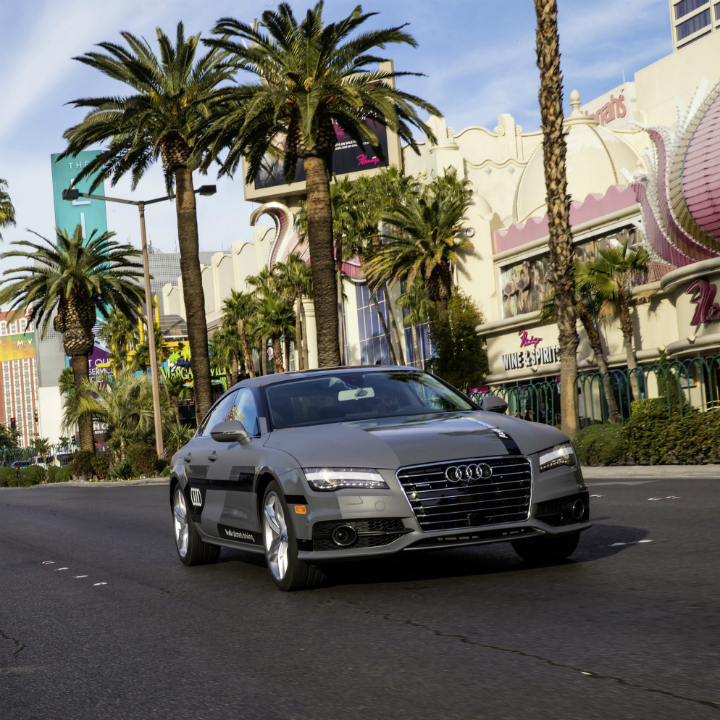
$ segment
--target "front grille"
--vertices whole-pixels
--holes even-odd
[[[531,464],[525,457],[508,456],[497,458],[478,458],[402,468],[396,474],[404,490],[422,530],[432,531],[521,521],[528,518],[531,488]],[[467,479],[467,471],[461,472],[462,478],[458,481],[447,480],[446,473],[447,469],[473,467],[481,464],[489,466],[491,475],[486,468],[485,473],[472,472],[472,479]],[[451,470],[449,476],[454,477],[455,473]]]
[[[403,520],[399,518],[384,519],[355,520],[347,521],[326,521],[316,523],[313,528],[313,547],[315,551],[380,547],[390,544],[404,534],[412,531],[404,526]],[[356,531],[358,535],[356,542],[347,548],[340,547],[333,542],[331,538],[332,530],[338,526],[352,526]]]

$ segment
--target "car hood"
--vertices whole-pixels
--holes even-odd
[[[271,432],[265,445],[285,451],[294,457],[302,467],[370,467],[395,469],[403,466],[466,458],[505,455],[518,452],[527,455],[566,441],[567,437],[556,428],[487,412],[459,413],[435,413],[421,415],[283,429]]]

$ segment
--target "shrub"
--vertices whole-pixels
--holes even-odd
[[[127,451],[126,456],[127,461],[130,462],[136,475],[143,475],[146,477],[153,477],[155,470],[155,466],[158,460],[155,447],[145,443],[135,443],[130,445]]]
[[[161,477],[170,477],[172,471],[172,467],[168,464],[162,471],[160,474]]]
[[[101,480],[107,479],[109,474],[109,463],[107,457],[100,455],[94,458],[92,463],[92,467],[95,475]]]
[[[10,481],[15,481],[17,477],[16,471],[11,468],[7,467],[0,467],[0,487],[5,487],[12,486]]]
[[[47,481],[49,483],[68,482],[72,476],[72,469],[70,465],[67,465],[63,467],[51,466],[48,468]]]
[[[169,464],[167,460],[163,458],[159,458],[155,465],[155,471],[157,475],[162,476],[166,468],[168,468]]]
[[[478,337],[475,328],[484,319],[475,302],[462,293],[458,292],[449,300],[447,315],[442,317],[435,309],[431,309],[429,330],[431,342],[437,356],[428,361],[428,369],[455,387],[466,393],[471,387],[481,385],[489,369],[485,342]]]
[[[573,442],[580,462],[585,465],[609,465],[618,462],[623,456],[625,449],[625,443],[623,429],[620,425],[604,424],[595,424],[582,429],[576,434]]]
[[[127,461],[116,464],[110,471],[110,478],[113,480],[124,480],[131,479],[134,474],[134,470],[132,464]]]
[[[38,465],[33,465],[22,470],[21,470],[17,484],[17,486],[22,486],[27,487],[45,482],[46,474],[46,470]]]
[[[76,453],[72,462],[72,469],[74,474],[80,476],[91,476],[93,472],[93,463],[96,457],[93,451],[86,450]]]

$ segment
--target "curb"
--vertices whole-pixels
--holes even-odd
[[[657,480],[666,478],[681,479],[720,479],[720,465],[674,465],[652,466],[630,466],[598,467],[582,466],[583,477],[586,481],[603,480]]]
[[[109,481],[101,482],[79,481],[72,481],[56,483],[43,484],[39,484],[27,487],[22,487],[18,488],[0,487],[0,491],[7,490],[41,488],[58,487],[116,487],[146,485],[168,485],[171,478],[161,477],[155,478],[147,478],[124,481]]]

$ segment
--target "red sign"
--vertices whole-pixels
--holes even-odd
[[[685,294],[694,294],[690,302],[696,304],[696,310],[690,324],[696,327],[702,324],[707,324],[716,322],[720,322],[720,304],[713,302],[717,292],[717,287],[714,285],[710,285],[708,281],[703,279],[699,279],[695,281],[686,289]]]
[[[627,111],[624,102],[624,95],[622,94],[616,99],[611,93],[610,101],[603,106],[595,113],[591,116],[602,126],[618,118],[625,118]],[[583,114],[590,115],[586,110]]]

